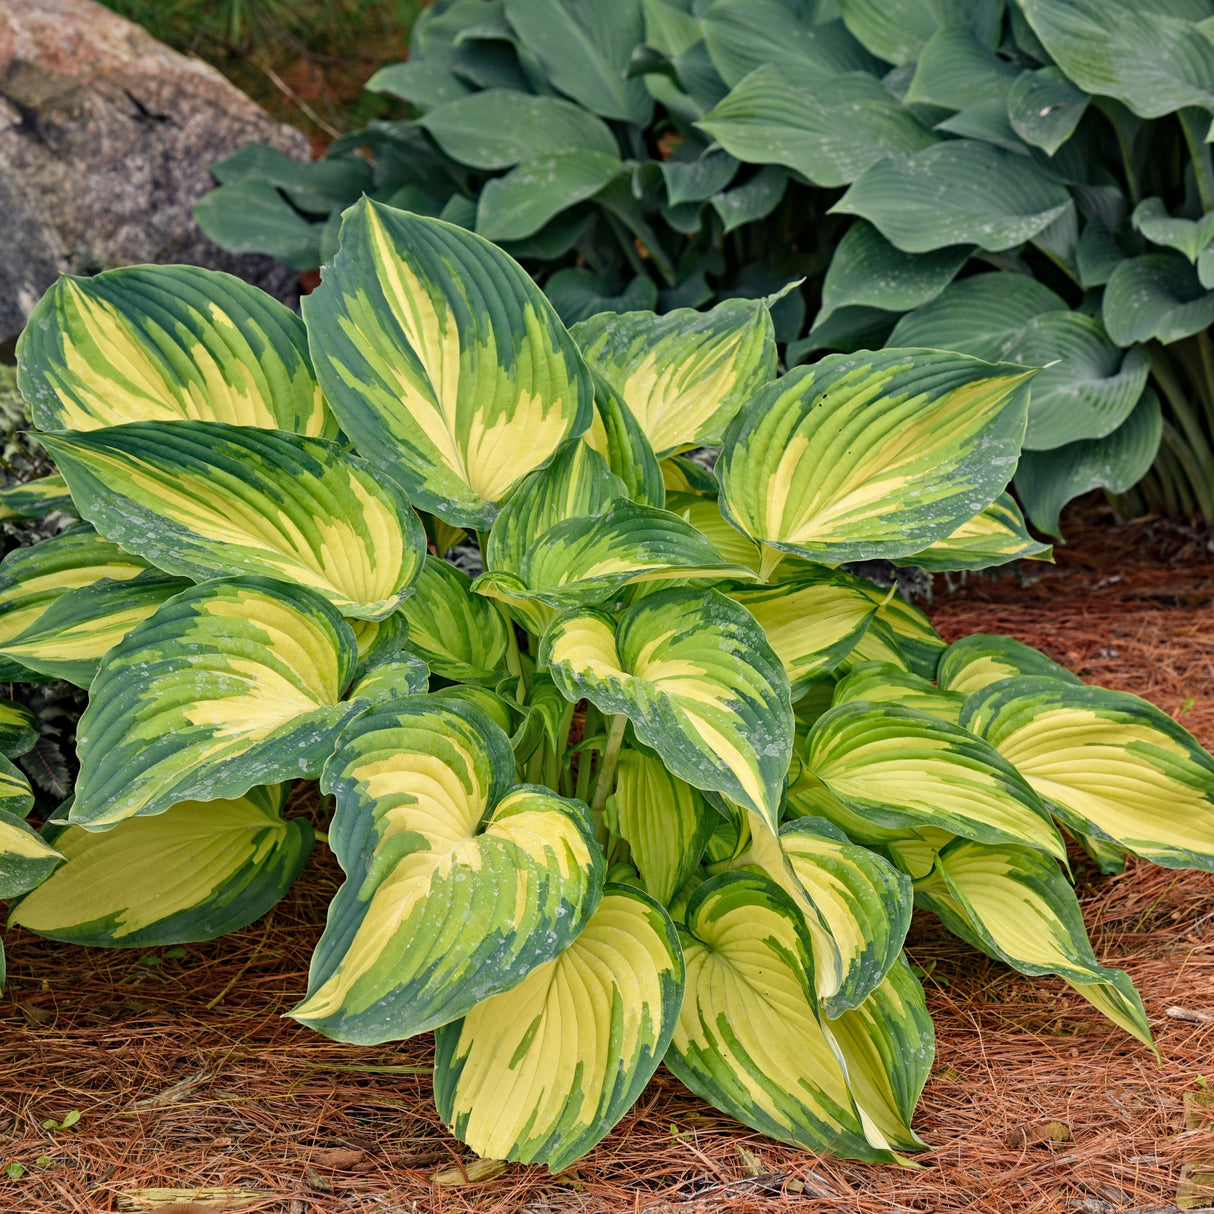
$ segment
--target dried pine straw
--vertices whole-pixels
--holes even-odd
[[[1214,1077],[1214,876],[1133,864],[1123,877],[1106,880],[1079,864],[1080,893],[1098,956],[1130,971],[1142,993],[1164,1060],[1161,1065],[1058,980],[1027,980],[976,954],[924,915],[912,930],[908,951],[922,967],[939,1037],[938,1058],[916,1124],[930,1147],[917,1170],[847,1164],[772,1143],[716,1113],[660,1070],[636,1108],[576,1170],[554,1178],[540,1167],[511,1167],[482,1184],[438,1185],[430,1178],[470,1163],[467,1152],[444,1132],[429,1098],[430,1038],[369,1050],[332,1043],[281,1017],[304,990],[308,958],[341,874],[320,849],[294,890],[272,914],[235,935],[168,957],[167,951],[99,951],[56,945],[15,929],[7,939],[10,981],[0,1011],[7,1029],[0,1055],[0,1128],[6,1159],[27,1169],[18,1179],[0,1179],[0,1214],[128,1209],[137,1188],[236,1189],[272,1195],[239,1208],[297,1214],[492,1212],[740,1211],[877,1214],[907,1211],[1039,1212],[1174,1209],[1179,1184],[1197,1206],[1214,1205],[1214,1184],[1201,1188],[1201,1169],[1214,1170],[1214,1101],[1203,1105],[1199,1075]],[[1144,694],[1176,716],[1208,746],[1214,745],[1214,570],[1204,545],[1186,533],[1160,535],[1120,528],[1062,552],[1058,569],[1034,566],[996,580],[971,576],[956,594],[940,593],[930,613],[948,638],[974,631],[1002,631],[1039,646],[1095,682]],[[1172,569],[1134,563],[1133,545],[1146,543],[1176,560]],[[71,1129],[43,1128],[74,1110],[81,1116]],[[1066,1141],[1048,1138],[1049,1122],[1066,1126]]]

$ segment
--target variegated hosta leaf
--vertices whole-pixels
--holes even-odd
[[[389,479],[377,475],[364,463],[328,441],[213,422],[151,422],[114,426],[99,432],[47,435],[41,438],[66,476],[80,510],[105,536],[143,556],[167,572],[202,580],[247,572],[306,585],[355,618],[381,619],[397,608],[419,572],[425,547],[424,530],[403,494]]]
[[[962,715],[962,724],[994,746],[1053,808],[1065,825],[1114,843],[1163,867],[1214,870],[1214,759],[1189,733],[1158,708],[1129,693],[1035,677],[1002,680],[969,697]]]
[[[66,861],[44,882],[16,905],[10,921],[48,938],[92,946],[152,947],[207,940],[235,931],[262,916],[286,894],[312,851],[313,831],[304,818],[284,820],[280,814],[290,785],[258,786],[240,798],[181,802],[156,817],[133,818],[101,833],[70,825],[52,839]]]
[[[611,470],[627,485],[627,496],[640,504],[660,507],[664,506],[665,490],[662,469],[651,444],[640,424],[615,388],[600,375],[592,371],[595,391],[595,417],[591,427],[583,436],[585,441],[608,460]]]
[[[12,790],[22,778],[5,759],[0,765],[0,898],[11,898],[39,886],[62,860],[63,855],[25,822],[24,813],[32,806],[33,798],[26,783],[27,802],[24,810],[14,808]]]
[[[984,509],[1003,490],[1015,470],[1026,423],[1029,371],[939,351],[884,350],[828,356],[812,366],[797,368],[753,395],[731,424],[716,472],[721,481],[723,513],[747,534],[777,549],[828,563],[908,556],[943,538]]]
[[[870,847],[882,846],[892,841],[914,835],[914,828],[903,826],[894,827],[884,826],[852,810],[836,797],[810,773],[803,770],[797,786],[788,790],[786,812],[793,817],[823,817],[841,830],[852,841]]]
[[[70,821],[91,827],[108,825],[136,815],[155,815],[182,801],[240,797],[255,785],[317,776],[344,722],[364,705],[339,701],[356,664],[356,645],[349,627],[328,602],[302,589],[261,578],[247,577],[191,587],[163,605],[106,655],[91,688],[90,704],[80,719],[77,746],[80,769]]]
[[[1008,845],[992,847],[958,839],[941,850],[932,876],[916,885],[917,901],[940,916],[949,929],[984,952],[1029,975],[1058,974],[1118,1024],[1151,1048],[1155,1048],[1140,998],[1127,974],[1101,965],[1092,950],[1075,893],[1053,860],[1029,849]]]
[[[715,475],[696,461],[679,456],[669,456],[660,462],[660,467],[667,492],[688,493],[716,498],[720,490]]]
[[[631,857],[649,893],[665,906],[694,873],[719,819],[696,789],[671,775],[659,758],[627,748],[619,753],[614,795],[605,803],[609,829],[628,843]]]
[[[728,422],[762,384],[775,377],[777,362],[773,327],[767,306],[760,300],[730,299],[703,313],[684,307],[657,317],[652,312],[600,313],[574,326],[572,334],[589,364],[615,388],[638,421],[659,458],[685,447],[719,444]]]
[[[16,484],[0,489],[0,520],[19,519],[40,519],[55,511],[61,511],[74,516],[76,512],[65,481],[62,476],[56,473],[31,481]]]
[[[408,623],[408,648],[424,659],[435,673],[453,680],[493,679],[504,662],[509,643],[508,625],[494,604],[471,590],[471,581],[466,574],[437,557],[427,556],[413,594],[403,605],[402,614]]]
[[[1023,675],[1048,677],[1079,686],[1083,685],[1080,678],[1039,651],[1023,643],[999,634],[971,634],[949,645],[941,657],[937,673],[938,686],[942,689],[968,696],[1006,678]]]
[[[722,556],[730,563],[757,572],[761,562],[761,551],[758,545],[731,526],[721,513],[716,498],[691,493],[671,492],[666,495],[666,509],[685,519],[698,531],[705,536]]]
[[[753,614],[785,668],[794,700],[805,694],[813,683],[826,676],[855,648],[877,613],[877,605],[865,592],[860,579],[842,572],[820,568],[799,574],[796,579],[770,586],[759,586],[730,590],[729,596]]]
[[[898,659],[894,664],[904,663],[907,669],[924,678],[934,680],[939,660],[947,645],[922,611],[896,594],[892,595],[866,579],[861,579],[862,590],[879,603],[876,620],[860,643],[861,649],[869,638],[888,629],[893,635],[893,643]],[[862,660],[883,660],[878,658]]]
[[[363,1044],[405,1038],[468,1014],[477,1003],[513,986],[570,945],[599,903],[605,865],[583,805],[528,784],[511,789],[515,767],[508,737],[484,715],[469,705],[417,696],[376,707],[349,726],[325,768],[321,789],[337,797],[330,844],[348,877],[331,905],[327,927],[314,953],[307,995],[290,1015],[332,1038]]]
[[[502,501],[522,476],[547,463],[566,441],[587,429],[593,417],[593,387],[579,353],[543,294],[522,269],[495,245],[453,225],[390,208],[364,199],[344,214],[339,251],[318,289],[305,299],[303,308],[319,379],[343,429],[359,450],[403,482],[416,504],[454,525],[484,531],[492,522]]]
[[[11,640],[0,645],[0,654],[48,678],[62,679],[88,689],[97,671],[100,659],[167,600],[191,586],[191,582],[149,571],[126,581],[107,580],[63,592],[35,622]]]
[[[366,706],[422,693],[427,690],[430,672],[425,662],[415,655],[407,653],[389,655],[376,662],[360,666],[358,676],[351,685],[346,697],[349,701],[357,701]]]
[[[837,680],[844,677],[858,666],[878,662],[910,673],[911,664],[904,654],[899,638],[889,624],[881,619],[879,611],[877,615],[849,653],[843,659],[832,673]]]
[[[823,1026],[843,1060],[847,1080],[870,1142],[885,1142],[892,1150],[916,1150],[925,1146],[910,1127],[915,1108],[935,1057],[934,1024],[926,1006],[923,989],[900,953],[882,982],[859,1007],[846,1011]]]
[[[408,637],[408,626],[403,615],[398,611],[378,621],[348,620],[355,637],[360,667],[367,666],[399,652],[403,649]]]
[[[898,562],[934,571],[941,570],[976,570],[1004,564],[1017,559],[1052,559],[1052,546],[1036,540],[1030,535],[1020,510],[1011,496],[1005,493],[983,511],[931,546]]]
[[[805,766],[849,809],[881,826],[897,828],[930,825],[985,843],[1018,842],[1064,859],[1066,849],[1043,804],[1011,763],[989,743],[959,727],[909,707],[852,703],[833,708],[815,723],[806,747]]]
[[[771,1138],[851,1158],[888,1163],[890,1154],[869,1144],[839,1063],[818,1022],[814,1006],[809,940],[792,899],[768,878],[755,873],[727,872],[707,880],[692,895],[686,909],[686,931],[680,931],[686,967],[686,984],[681,1014],[665,1063],[686,1086],[718,1108]]]
[[[509,736],[516,730],[517,712],[504,697],[485,687],[473,684],[455,684],[429,693],[430,701],[452,702],[475,707]]]
[[[543,636],[538,664],[547,666],[567,699],[588,698],[601,712],[627,714],[640,740],[658,753],[673,774],[696,787],[714,790],[763,815],[774,829],[791,751],[793,725],[787,678],[756,620],[743,608],[717,592],[675,588],[648,595],[623,613],[618,624],[601,612],[558,617]]]
[[[580,935],[557,957],[532,971],[520,984],[479,1004],[463,1020],[441,1027],[436,1034],[435,1101],[445,1124],[481,1157],[545,1163],[554,1172],[567,1167],[601,1140],[633,1104],[666,1052],[676,1024],[683,991],[684,967],[678,935],[668,915],[654,900],[634,888],[613,883]]]
[[[885,663],[874,662],[859,664],[836,685],[832,703],[836,705],[857,701],[865,701],[873,705],[893,703],[920,710],[954,724],[958,723],[966,697],[955,692],[941,690],[920,676]]]
[[[86,278],[63,276],[42,296],[18,345],[18,381],[35,423],[42,430],[90,430],[131,421],[211,420],[318,436],[336,433],[313,374],[304,327],[298,316],[261,291],[228,274],[185,265],[123,267]]]
[[[34,746],[39,736],[39,731],[34,715],[29,708],[10,700],[0,700],[0,755],[9,758],[17,757],[25,754]]]

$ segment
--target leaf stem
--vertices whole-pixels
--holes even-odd
[[[1198,193],[1204,213],[1214,210],[1214,164],[1211,159],[1210,145],[1205,142],[1205,132],[1201,127],[1210,123],[1210,114],[1192,107],[1179,109],[1178,116],[1193,166]]]
[[[615,771],[627,721],[627,716],[620,712],[612,717],[604,752],[597,776],[592,800],[590,806],[595,822],[597,832],[600,824],[603,808],[614,783]]]

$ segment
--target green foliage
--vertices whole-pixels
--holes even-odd
[[[1214,164],[1209,143],[1214,5],[1198,0],[1174,12],[1144,0],[1034,0],[966,6],[763,0],[437,0],[415,24],[408,61],[379,70],[367,87],[410,103],[412,120],[374,123],[336,143],[324,160],[302,167],[265,148],[248,148],[214,167],[221,186],[198,205],[200,223],[223,246],[268,251],[303,269],[332,258],[340,212],[362,193],[421,214],[442,217],[497,242],[529,268],[567,324],[601,313],[702,306],[729,297],[755,298],[804,279],[771,310],[787,364],[864,347],[925,345],[1048,370],[1035,382],[1017,494],[1034,526],[1057,537],[1064,503],[1095,486],[1120,494],[1154,468],[1135,503],[1214,520],[1214,360],[1205,331],[1214,319]],[[1164,413],[1145,385],[1152,369]],[[1189,338],[1195,352],[1161,350]]]
[[[443,1121],[481,1156],[568,1167],[619,1122],[662,1061],[695,1092],[762,1133],[814,1150],[891,1163],[922,1147],[911,1121],[935,1051],[931,1018],[902,948],[915,904],[934,910],[957,935],[1029,975],[1059,974],[1125,1031],[1152,1045],[1141,1002],[1127,976],[1094,956],[1064,867],[1064,829],[1113,867],[1124,855],[1214,871],[1214,760],[1167,716],[1135,697],[1091,687],[1016,641],[980,636],[947,647],[918,610],[833,565],[849,557],[998,562],[1038,551],[1005,493],[1028,422],[1025,369],[932,349],[857,350],[776,376],[769,301],[601,318],[568,331],[536,284],[496,245],[458,226],[363,201],[346,213],[333,270],[299,319],[223,276],[180,266],[114,272],[53,287],[19,347],[20,371],[82,522],[0,563],[0,649],[14,681],[70,671],[89,684],[75,794],[40,832],[26,820],[35,796],[20,770],[0,759],[0,896],[16,897],[9,921],[57,941],[143,949],[207,939],[261,916],[297,879],[315,839],[307,822],[284,813],[291,780],[314,780],[335,803],[324,839],[345,872],[294,1018],[335,1039],[370,1045],[436,1029],[435,1099]],[[642,94],[586,67],[577,78],[600,107],[633,114]],[[0,704],[0,751],[16,757],[36,743],[35,714]],[[438,556],[465,529],[475,529],[485,571],[473,578]],[[721,438],[720,478],[678,455],[709,435]],[[167,300],[185,311],[172,333],[154,321]]]

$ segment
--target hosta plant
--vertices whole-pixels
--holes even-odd
[[[1214,868],[1214,761],[1169,717],[1133,696],[1088,686],[1038,652],[994,635],[945,644],[918,610],[839,567],[868,557],[960,568],[1037,552],[1005,490],[1024,440],[1031,372],[921,348],[836,355],[778,378],[767,303],[730,301],[707,313],[600,315],[568,332],[534,282],[497,247],[459,227],[364,200],[345,216],[339,251],[299,318],[229,277],[189,267],[131,268],[57,283],[38,307],[19,348],[21,386],[82,522],[0,565],[0,647],[11,679],[62,677],[88,687],[74,799],[37,833],[24,821],[30,795],[6,760],[0,869],[13,923],[59,941],[138,948],[214,937],[262,915],[295,881],[316,839],[307,819],[282,814],[291,781],[316,779],[331,816],[324,839],[345,872],[293,1017],[336,1040],[373,1044],[435,1031],[434,1095],[445,1123],[480,1155],[566,1167],[622,1117],[661,1062],[704,1099],[771,1137],[863,1160],[902,1161],[920,1145],[911,1119],[934,1054],[931,1017],[902,947],[914,904],[935,912],[964,940],[1029,975],[1056,975],[1149,1047],[1144,1008],[1128,977],[1093,953],[1067,873],[1067,835],[1111,868],[1130,853],[1169,867]],[[11,710],[0,748],[13,755],[30,742],[28,723]],[[483,558],[474,578],[443,557],[453,545]],[[715,475],[684,453],[719,444]]]

